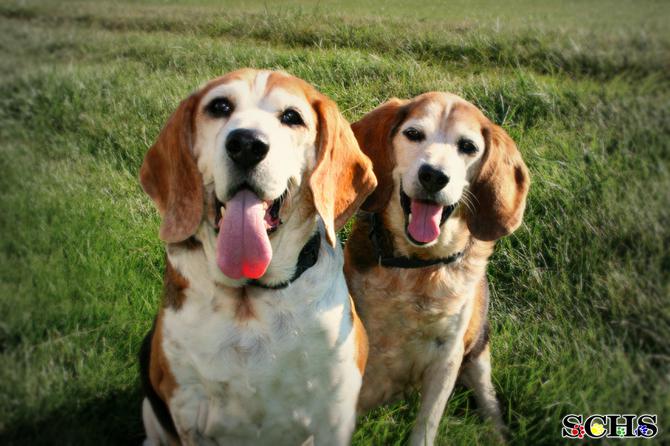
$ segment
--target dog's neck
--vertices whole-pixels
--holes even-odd
[[[468,228],[460,205],[442,225],[440,234],[436,242],[428,246],[417,246],[412,244],[405,235],[405,224],[404,213],[398,200],[392,200],[380,214],[384,227],[390,235],[395,255],[413,257],[424,259],[446,258],[460,252],[465,252],[468,245],[472,243],[472,237]]]
[[[441,300],[448,295],[452,304],[457,305],[463,299],[473,297],[476,288],[486,273],[487,261],[493,251],[494,243],[481,241],[472,236],[462,215],[456,212],[444,223],[438,242],[428,247],[417,247],[411,244],[405,236],[404,215],[392,212],[403,212],[399,205],[395,211],[390,205],[376,216],[382,220],[384,235],[390,243],[387,247],[389,255],[428,260],[441,259],[445,260],[426,266],[411,267],[403,266],[384,266],[375,253],[374,242],[370,236],[373,218],[363,219],[355,225],[354,230],[347,245],[348,270],[354,277],[356,269],[363,274],[370,270],[372,275],[379,278],[378,286],[389,290],[409,292],[413,295],[436,296]],[[462,253],[453,262],[447,259],[457,253]]]
[[[305,199],[298,197],[295,206],[287,219],[270,239],[273,253],[271,261],[266,273],[260,280],[263,284],[272,285],[288,281],[293,276],[302,249],[310,240],[317,230],[321,230],[318,226],[318,218],[313,206]]]

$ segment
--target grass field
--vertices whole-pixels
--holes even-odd
[[[534,177],[524,226],[499,244],[491,265],[494,380],[511,433],[511,444],[560,444],[560,419],[567,413],[657,413],[661,430],[658,442],[670,442],[670,167],[670,3],[661,1],[576,1],[544,6],[530,0],[455,2],[440,6],[395,0],[378,5],[368,0],[276,3],[253,1],[241,4],[192,2],[181,6],[155,1],[141,4],[2,2],[0,11],[0,444],[136,444],[143,438],[136,353],[159,303],[164,262],[156,212],[140,188],[136,176],[143,156],[178,101],[208,79],[242,66],[283,69],[309,81],[337,101],[347,118],[354,120],[391,96],[408,97],[429,90],[447,90],[463,95],[509,131],[519,146]],[[353,439],[356,445],[404,444],[416,410],[416,398],[362,417]],[[458,388],[443,418],[438,444],[487,444],[493,438],[478,416],[468,391]]]

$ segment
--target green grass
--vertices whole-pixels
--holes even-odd
[[[279,8],[268,3],[196,2],[183,7],[156,1],[137,6],[91,3],[3,3],[0,7],[0,370],[0,444],[129,444],[142,440],[136,352],[159,304],[164,254],[157,237],[158,217],[135,178],[143,156],[178,101],[206,80],[242,66],[284,69],[309,81],[336,100],[352,121],[391,96],[409,97],[427,90],[448,90],[465,96],[506,128],[518,143],[534,177],[525,222],[516,234],[500,242],[491,263],[494,378],[514,444],[560,444],[560,419],[565,413],[657,413],[665,443],[670,412],[670,128],[670,3],[658,1],[597,1],[542,5],[529,0],[456,2],[441,7],[396,1],[384,5],[361,1],[294,2]],[[356,445],[403,444],[412,426],[417,397],[362,417],[353,439]],[[466,390],[457,388],[443,419],[438,444],[488,444],[492,438]]]

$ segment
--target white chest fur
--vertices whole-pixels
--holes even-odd
[[[275,291],[248,286],[246,296],[250,312],[245,318],[239,315],[240,298],[229,289],[218,287],[206,272],[207,260],[202,250],[170,253],[170,262],[191,282],[181,308],[167,310],[164,319],[163,348],[178,386],[168,404],[183,441],[201,444],[300,444],[313,436],[316,444],[347,444],[354,426],[356,402],[362,379],[355,362],[355,343],[348,292],[342,271],[342,253],[322,244],[318,262],[287,288]]]

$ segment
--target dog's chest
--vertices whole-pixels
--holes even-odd
[[[423,274],[419,272],[379,269],[363,274],[357,274],[349,280],[352,292],[357,297],[356,304],[367,330],[370,343],[371,352],[365,378],[365,387],[385,388],[389,395],[403,392],[408,385],[418,385],[424,371],[435,359],[446,356],[457,342],[461,341],[470,316],[471,302],[467,289],[452,285],[462,283],[455,274],[441,273],[437,275]]]
[[[288,438],[299,444],[312,434],[323,429],[322,425],[336,423],[347,414],[338,413],[343,402],[352,408],[361,377],[355,367],[351,331],[346,329],[347,301],[332,301],[327,306],[305,299],[283,299],[270,292],[259,292],[246,297],[246,302],[224,296],[206,299],[201,296],[189,296],[179,311],[166,311],[163,347],[178,386],[169,404],[177,424],[197,430],[198,437],[239,444],[271,441],[274,437],[284,445]]]

